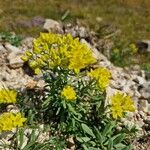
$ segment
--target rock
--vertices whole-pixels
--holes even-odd
[[[34,16],[36,17],[32,18],[31,22],[33,27],[42,27],[44,25],[45,21],[45,19],[43,17],[39,16]]]
[[[44,142],[49,140],[50,136],[49,138],[49,132],[43,132],[39,134],[37,141],[40,143],[44,143]]]
[[[22,46],[20,47],[25,49],[23,50],[27,50],[33,48],[33,42],[34,38],[30,37],[26,37],[28,38],[23,39],[21,43]]]
[[[144,122],[143,119],[139,119],[141,120],[137,121],[137,126],[138,124],[139,128],[142,128],[144,126]]]
[[[18,20],[16,21],[18,26],[21,27],[29,28],[38,27],[42,27],[44,25],[45,19],[43,17],[39,16],[36,16],[31,19],[29,20]]]
[[[103,18],[101,17],[96,17],[96,21],[99,23],[101,23],[103,20]]]
[[[19,68],[23,66],[24,62],[21,58],[22,54],[20,53],[15,53],[13,52],[9,54],[7,58],[9,62],[9,66],[14,69]]]
[[[0,45],[0,51],[3,51],[4,49],[3,45]]]
[[[147,82],[146,81],[143,77],[142,77],[134,74],[134,75],[131,76],[132,80],[141,85],[142,85]]]
[[[105,105],[107,105],[111,103],[110,98],[120,90],[118,90],[113,88],[109,86],[106,88],[106,96]]]
[[[39,80],[37,83],[37,87],[41,89],[43,89],[44,88],[46,84],[44,80]]]
[[[137,42],[136,46],[138,47],[139,51],[144,52],[150,52],[150,40],[144,40]]]
[[[150,81],[149,81],[140,86],[139,92],[141,93],[141,97],[145,99],[148,99],[150,103]]]
[[[50,19],[46,19],[44,24],[43,29],[48,32],[54,32],[59,33],[63,33],[62,26],[60,23],[54,20]]]
[[[18,48],[14,46],[9,43],[5,43],[4,48],[5,46],[6,51],[7,49],[9,53],[10,52],[11,54],[11,52],[16,53],[21,53],[21,50]]]
[[[140,110],[146,113],[148,112],[148,109],[149,105],[147,100],[141,100],[139,104],[139,110]]]
[[[146,113],[142,112],[144,111],[139,111],[138,114],[140,114],[142,119],[145,120],[147,119],[147,117]]]
[[[8,112],[17,113],[19,112],[19,110],[16,106],[12,105],[8,105],[6,109]]]
[[[19,20],[15,21],[17,22],[17,27],[30,28],[34,27],[32,25],[32,24],[31,20]],[[15,26],[14,23],[13,26]]]
[[[7,51],[4,47],[4,46],[0,44],[0,66],[6,64]]]
[[[148,105],[148,114],[150,117],[150,102]]]
[[[79,36],[80,38],[84,38],[88,36],[88,35],[87,31],[85,27],[80,27],[78,30]]]

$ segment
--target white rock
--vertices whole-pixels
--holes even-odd
[[[137,124],[140,128],[143,127],[144,123],[145,124],[143,120],[144,119],[139,119],[141,120],[137,121]]]
[[[3,51],[4,49],[3,45],[0,45],[0,51]]]
[[[63,33],[62,26],[60,23],[54,20],[50,19],[46,19],[44,24],[43,29],[49,32],[54,32]]]
[[[146,83],[146,81],[143,77],[137,76],[136,75],[136,80],[140,85],[144,85],[142,84]]]
[[[21,53],[17,53],[11,52],[8,56],[7,58],[9,62],[10,67],[15,69],[18,68],[22,67],[24,63],[24,62],[21,58],[22,54]]]
[[[18,113],[19,111],[19,110],[16,106],[12,105],[8,105],[6,109],[8,112]]]
[[[87,37],[87,32],[85,27],[80,27],[79,30],[79,35],[82,39],[83,38]]]
[[[103,18],[101,17],[96,17],[96,21],[99,23],[103,21]]]
[[[148,109],[149,105],[147,100],[141,100],[139,106],[140,104],[139,108],[140,110],[145,112],[146,114],[148,111]]]
[[[8,51],[8,52],[12,53],[10,52],[17,53],[22,53],[20,49],[14,46],[9,43],[5,43],[5,47]]]
[[[150,97],[150,93],[146,91],[142,90],[140,90],[141,96],[142,97],[145,99],[149,99]]]
[[[143,111],[139,111],[138,113],[140,114],[142,119],[145,120],[146,120],[147,116]]]
[[[150,115],[150,104],[148,104],[148,115]]]

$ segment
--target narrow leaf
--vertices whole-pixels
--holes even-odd
[[[81,125],[83,130],[88,134],[94,138],[95,138],[95,136],[93,132],[87,125],[82,123]]]

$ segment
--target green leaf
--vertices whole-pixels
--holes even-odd
[[[95,138],[95,136],[92,130],[93,129],[90,129],[87,125],[82,123],[81,125],[83,130],[88,134],[94,138]]]
[[[35,131],[37,130],[33,129],[27,144],[23,149],[24,150],[30,150],[31,147],[35,144],[36,144],[36,141],[39,135],[39,133],[37,136]]]
[[[89,150],[85,144],[82,145],[82,146],[84,149],[85,150]]]
[[[80,142],[81,143],[83,143],[84,142],[82,138],[80,137],[76,137],[76,140]]]
[[[131,145],[128,146],[122,149],[123,150],[132,150],[133,149]]]
[[[102,137],[103,135],[104,137],[108,134],[110,134],[115,125],[115,123],[113,122],[109,122],[105,127],[102,133]]]
[[[99,141],[102,146],[103,141],[104,143],[105,137],[102,137],[102,135],[97,128],[95,128],[97,135]]]
[[[48,107],[49,103],[50,105],[51,97],[49,97],[43,102],[42,107],[43,108],[44,108]]]
[[[17,133],[17,140],[18,144],[17,142],[18,145],[19,143],[18,148],[21,149],[24,139],[24,130],[21,128],[20,128]]]
[[[113,136],[113,141],[114,145],[118,144],[122,142],[124,140],[125,136],[124,134],[120,134],[116,135],[114,138]]]
[[[90,138],[88,137],[76,137],[77,140],[82,143],[85,142],[86,142],[90,141]]]
[[[111,139],[109,139],[108,146],[108,150],[112,150],[113,148],[113,140]]]
[[[90,141],[90,138],[88,137],[82,137],[82,139],[85,143],[86,142]]]
[[[76,111],[75,110],[72,106],[71,104],[67,104],[70,112],[71,112],[76,115],[77,115]]]
[[[117,150],[121,150],[127,146],[121,143],[120,143],[114,146]]]

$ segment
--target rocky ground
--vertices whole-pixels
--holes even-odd
[[[107,68],[111,71],[112,75],[111,83],[107,90],[107,97],[111,96],[115,92],[118,90],[125,92],[130,95],[133,99],[137,108],[137,112],[128,114],[128,119],[122,121],[129,126],[136,124],[139,129],[139,133],[134,143],[135,150],[146,150],[150,149],[150,81],[146,77],[145,72],[140,70],[139,66],[135,66],[128,68],[120,68],[113,65],[100,51],[101,47],[96,43],[97,39],[94,33],[83,27],[77,26],[79,25],[73,26],[70,24],[64,26],[60,23],[50,19],[47,19],[43,26],[43,30],[47,32],[67,33],[71,33],[75,37],[79,37],[81,41],[85,43],[92,48],[94,56],[96,57],[98,61],[97,65],[103,66]],[[14,88],[18,90],[23,90],[26,88],[42,88],[44,85],[44,83],[40,76],[33,75],[30,69],[20,58],[24,51],[32,49],[32,45],[33,37],[26,37],[22,42],[21,46],[17,48],[10,44],[1,40],[0,43],[0,88],[4,87],[9,88]],[[109,51],[109,45],[104,45],[107,51]]]

